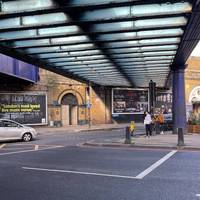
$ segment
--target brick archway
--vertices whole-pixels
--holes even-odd
[[[77,125],[79,120],[80,113],[80,109],[79,109],[82,104],[83,106],[83,98],[80,93],[74,90],[70,89],[63,91],[59,96],[58,101],[61,106],[62,124],[63,126],[72,125]]]
[[[66,89],[68,90],[64,90],[59,96],[58,99],[58,103],[61,104],[61,102],[64,96],[68,94],[72,94],[73,95],[77,98],[78,104],[79,105],[85,104],[84,103],[83,98],[79,92],[72,89]]]

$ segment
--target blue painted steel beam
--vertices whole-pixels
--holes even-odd
[[[4,74],[8,75],[24,80],[34,83],[38,81],[38,76],[39,68],[35,66],[21,61],[5,55],[1,54],[0,55],[0,73],[4,73]]]

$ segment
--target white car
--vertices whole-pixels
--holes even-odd
[[[26,142],[31,141],[31,140],[36,138],[37,134],[36,130],[33,128],[26,126],[23,125],[17,122],[11,120],[5,119],[0,119],[0,140],[18,140],[18,139],[22,140]]]

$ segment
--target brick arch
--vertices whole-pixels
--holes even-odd
[[[196,93],[200,91],[200,86],[197,86],[193,88],[189,95],[189,103],[192,103],[192,99],[195,98],[199,99],[200,101],[200,94],[198,94]]]
[[[64,96],[68,94],[72,94],[77,98],[78,104],[78,105],[82,105],[84,102],[83,98],[79,92],[75,90],[71,89],[66,89],[68,90],[64,90],[59,96],[58,99],[58,103],[61,104],[61,101]]]

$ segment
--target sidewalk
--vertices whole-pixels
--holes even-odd
[[[109,130],[120,129],[124,128],[125,130],[125,126],[126,127],[130,125],[126,123],[122,124],[107,124],[93,125],[89,127],[89,125],[73,125],[66,127],[52,127],[46,126],[34,127],[38,133],[40,135],[47,134],[64,133],[73,133],[85,131]]]
[[[136,128],[135,137],[132,137],[132,143],[130,144],[125,144],[125,127],[129,126],[129,124],[100,124],[102,125],[97,125],[89,127],[88,125],[83,125],[64,127],[35,127],[35,128],[39,134],[40,135],[49,135],[59,133],[67,134],[68,133],[75,133],[87,131],[93,131],[110,130],[121,129],[122,133],[121,136],[117,137],[104,138],[99,139],[94,139],[83,144],[86,145],[93,146],[116,147],[131,147],[154,148],[158,148],[177,149],[177,144],[178,136],[174,135],[170,132],[165,132],[165,134],[163,135],[155,135],[148,138],[144,137],[145,131],[143,124],[136,124]],[[180,148],[182,149],[191,150],[200,150],[200,134],[188,134],[184,136],[185,146]]]
[[[184,136],[185,146],[181,147],[177,147],[177,143],[178,137],[179,136],[168,133],[168,134],[152,136],[149,138],[144,137],[146,136],[134,137],[133,136],[132,140],[131,144],[125,144],[125,139],[112,140],[112,139],[99,142],[94,141],[85,143],[85,145],[95,146],[114,147],[131,147],[150,148],[159,148],[172,149],[176,149],[195,150],[200,150],[200,135],[198,134],[188,134]]]

